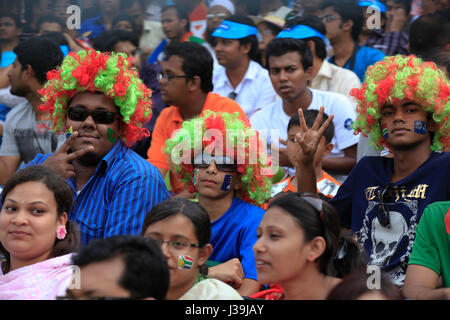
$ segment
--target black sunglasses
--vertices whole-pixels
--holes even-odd
[[[391,186],[389,183],[380,193],[378,197],[380,202],[378,206],[377,214],[377,218],[381,226],[390,228],[390,220],[389,211],[386,204],[386,200],[385,200],[390,194],[391,190]]]
[[[194,160],[194,167],[197,168],[208,168],[211,162],[214,161],[217,169],[220,171],[227,172],[233,172],[237,170],[237,168],[236,164],[232,163],[227,163],[227,157],[225,156],[211,156],[207,157],[201,157],[201,162],[200,160],[200,156],[197,156]]]
[[[108,111],[99,110],[91,111],[85,109],[69,107],[68,112],[68,119],[75,121],[83,121],[91,115],[93,119],[96,124],[112,124],[116,119],[117,113]]]

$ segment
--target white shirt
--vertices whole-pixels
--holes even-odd
[[[359,135],[354,135],[351,126],[356,117],[356,113],[350,100],[345,96],[341,94],[312,89],[310,89],[312,93],[312,101],[307,109],[319,110],[321,106],[324,106],[324,111],[328,116],[333,113],[334,117],[333,122],[335,129],[335,133],[331,142],[334,146],[329,157],[340,157],[344,156],[343,150],[358,143],[359,139]],[[290,118],[283,110],[282,99],[278,99],[275,103],[255,113],[250,119],[251,124],[254,129],[260,132],[263,138],[267,132],[268,147],[274,142],[278,145],[279,143],[275,136],[277,132],[280,139],[287,140],[287,128]],[[272,142],[272,135],[275,141],[273,141]]]
[[[237,94],[234,100],[239,104],[246,114],[248,118],[258,110],[262,109],[276,101],[278,96],[274,90],[267,70],[256,62],[251,60],[245,76],[235,89],[233,88],[225,72],[225,68],[222,66],[214,70],[213,79],[214,88],[213,92],[221,95],[227,97],[233,92]]]
[[[320,69],[318,73],[311,83],[311,88],[326,91],[340,93],[346,95],[352,102],[355,109],[356,107],[356,103],[353,97],[350,96],[350,90],[354,88],[361,88],[361,82],[356,74],[352,71],[335,65],[330,63],[326,60],[324,60]]]

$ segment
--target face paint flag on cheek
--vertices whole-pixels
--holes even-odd
[[[384,136],[385,140],[387,140],[389,135],[388,133],[388,129],[386,128],[384,128],[382,132],[383,134],[383,138]]]
[[[223,185],[222,183],[221,189],[225,191],[229,191],[230,190],[232,185],[233,177],[232,175],[225,175]]]
[[[199,169],[195,169],[194,172],[193,180],[193,184],[195,187],[198,183]]]
[[[70,128],[65,131],[66,139],[68,139],[73,133],[73,128],[71,125]]]
[[[414,120],[414,132],[418,134],[425,135],[426,135],[427,131],[427,124],[423,121],[416,120],[415,122]]]
[[[107,138],[110,142],[115,143],[117,139],[117,133],[113,130],[110,128],[108,128],[107,133]]]
[[[190,270],[193,268],[194,258],[191,257],[186,255],[184,256],[179,256],[178,259],[178,268],[181,269]]]

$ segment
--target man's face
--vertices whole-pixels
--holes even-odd
[[[214,49],[218,63],[226,68],[229,67],[233,67],[237,65],[247,56],[250,49],[250,44],[244,45],[240,44],[239,40],[233,39],[217,38],[216,36],[217,43]]]
[[[140,7],[139,1],[134,1],[132,6],[129,8],[125,9],[125,13],[131,17],[132,17],[135,23],[138,32],[141,32],[143,28],[144,15],[144,11],[141,6]]]
[[[404,102],[393,105],[386,105],[382,107],[380,122],[382,132],[389,145],[394,149],[401,150],[407,150],[424,143],[430,143],[430,132],[432,124],[427,118],[425,113],[421,106],[413,102]]]
[[[187,86],[187,78],[183,77],[176,77],[179,76],[186,76],[182,68],[183,64],[183,60],[181,57],[172,55],[174,56],[170,56],[168,60],[161,62],[162,72],[165,78],[160,79],[159,82],[161,89],[161,94],[162,98],[166,104],[171,105],[178,106],[183,103],[183,102],[189,94]],[[171,78],[171,76],[175,76],[175,78]]]
[[[188,22],[184,19],[179,19],[178,14],[175,8],[169,8],[162,13],[162,17],[161,19],[163,31],[165,35],[169,40],[180,39],[185,34],[186,30],[185,29]]]
[[[342,22],[342,17],[335,11],[333,7],[326,7],[322,12],[322,20],[326,27],[326,37],[331,41],[337,37],[342,33],[341,26]]]
[[[132,63],[135,68],[139,71],[141,66],[141,60],[138,48],[133,44],[129,41],[119,41],[114,47],[114,51],[117,52],[125,53],[130,57],[132,57]]]
[[[20,35],[22,32],[22,30],[16,26],[14,19],[13,19],[9,17],[3,17],[1,18],[0,19],[0,41],[11,41],[15,39],[18,39]]]
[[[50,32],[57,32],[61,33],[63,32],[63,28],[62,27],[59,23],[53,22],[46,22],[42,23],[39,30],[39,34],[42,35],[46,34]]]
[[[212,32],[220,25],[223,20],[230,16],[230,12],[224,7],[219,5],[216,5],[208,9],[207,20],[207,30],[208,30]]]
[[[100,11],[101,9],[102,13],[111,13],[115,15],[120,11],[120,0],[98,0]]]
[[[307,91],[307,82],[312,79],[312,66],[305,71],[301,63],[301,55],[297,52],[289,52],[281,56],[270,56],[268,62],[270,79],[275,90],[282,99],[289,101],[295,100]]]
[[[68,289],[67,294],[70,298],[79,300],[100,298],[110,297],[113,298],[130,298],[131,296],[130,292],[118,284],[124,272],[125,266],[121,257],[115,258],[100,262],[95,262],[82,267],[80,270],[80,289]]]
[[[78,136],[74,141],[71,148],[73,152],[84,148],[88,146],[94,146],[93,150],[77,160],[85,166],[97,166],[100,160],[112,149],[119,138],[119,114],[118,109],[114,104],[113,100],[100,93],[80,92],[73,97],[68,106],[68,111],[66,119],[66,124],[67,128],[73,127],[73,131],[78,131]],[[92,115],[87,116],[84,120],[78,119],[74,116],[71,117],[70,109],[74,115],[80,114],[83,110],[100,112],[103,119],[107,118],[111,119],[111,113],[114,113],[115,119],[112,123],[99,123],[104,121],[99,120],[96,124]]]
[[[12,67],[8,73],[8,77],[10,82],[11,87],[10,92],[15,95],[23,97],[27,94],[29,90],[27,85],[27,81],[24,78],[23,72],[26,70],[22,70],[22,65],[17,58],[16,58],[12,66]]]

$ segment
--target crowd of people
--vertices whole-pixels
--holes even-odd
[[[54,0],[0,1],[0,258],[0,299],[303,300],[450,300],[450,0],[417,0],[277,0]]]

